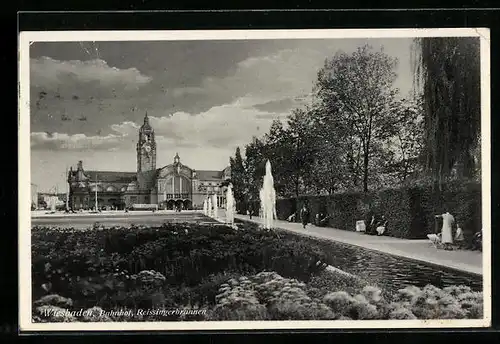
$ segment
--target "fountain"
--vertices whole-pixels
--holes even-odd
[[[226,223],[231,226],[234,226],[234,221],[235,205],[233,192],[232,188],[232,184],[229,184],[226,193]]]
[[[218,215],[218,203],[217,196],[218,195],[214,194],[212,196],[213,217],[213,218],[217,219]]]
[[[203,202],[203,214],[206,216],[208,216],[208,203],[206,198]]]
[[[264,221],[264,229],[270,229],[273,227],[273,223],[276,218],[276,193],[274,187],[274,182],[273,177],[271,171],[271,164],[269,160],[267,160],[265,168],[266,172],[264,177],[263,186],[260,192],[261,216]]]
[[[55,211],[56,213],[56,203],[58,199],[56,196],[50,196],[49,200],[50,212],[54,213]]]
[[[207,201],[207,216],[212,217],[213,215],[212,209],[211,198],[208,198]]]

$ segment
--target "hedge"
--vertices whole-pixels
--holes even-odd
[[[328,196],[303,196],[298,199],[299,210],[306,200],[313,216],[321,211],[328,213],[330,217],[328,226],[348,230],[354,230],[356,221],[363,219],[368,224],[373,214],[384,215],[388,221],[388,235],[399,238],[416,239],[423,239],[441,227],[441,223],[436,222],[434,215],[449,211],[464,231],[466,238],[481,230],[481,185],[474,182],[451,182],[442,186],[441,191],[431,186],[414,186],[383,190],[366,194],[350,192]],[[279,199],[277,203],[277,215],[280,220],[288,218],[295,210],[296,199]]]

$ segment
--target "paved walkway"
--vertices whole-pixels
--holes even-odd
[[[126,212],[122,210],[94,212],[86,211],[82,212],[70,213],[66,213],[63,211],[58,211],[53,213],[50,211],[43,210],[45,211],[31,211],[31,219],[44,218],[61,218],[84,217],[109,217],[114,216],[118,217],[129,216],[152,216],[150,215],[159,216],[171,214],[197,214],[201,215],[203,211],[195,210],[185,210],[179,213],[179,212],[172,210],[157,210],[154,212],[150,210],[138,210]]]
[[[482,254],[478,251],[470,251],[460,250],[452,251],[438,250],[431,244],[429,240],[411,240],[388,237],[380,237],[362,234],[352,231],[342,230],[326,227],[317,227],[309,224],[304,231],[301,224],[284,221],[275,221],[274,227],[284,230],[303,235],[345,243],[358,246],[377,251],[441,266],[476,274],[482,275]],[[235,218],[261,224],[263,223],[261,219],[254,217],[250,221],[249,216],[237,214]]]

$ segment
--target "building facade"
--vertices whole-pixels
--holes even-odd
[[[154,132],[146,113],[143,124],[139,130],[139,136],[136,148],[137,172],[99,171],[85,171],[82,160],[78,162],[76,169],[71,168],[68,174],[69,192],[69,201],[71,209],[91,209],[95,207],[97,199],[97,206],[118,209],[131,208],[135,205],[142,204],[157,204],[159,209],[173,209],[180,206],[185,209],[201,209],[204,201],[207,197],[216,194],[219,199],[219,205],[224,207],[226,186],[230,178],[230,167],[219,171],[195,170],[182,163],[178,154],[174,158],[172,163],[156,169],[157,150]]]

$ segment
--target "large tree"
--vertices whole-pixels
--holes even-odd
[[[294,195],[297,199],[303,190],[307,191],[308,184],[306,179],[314,165],[315,154],[313,125],[313,117],[309,111],[302,109],[294,109],[288,119],[288,123],[287,134],[283,151],[286,155],[287,162],[286,167],[286,172],[288,176],[287,184],[292,188]]]
[[[370,171],[370,159],[374,154],[376,148],[381,146],[379,142],[388,139],[389,128],[393,123],[391,111],[399,91],[393,86],[397,76],[395,69],[398,61],[381,51],[374,51],[370,46],[364,45],[351,54],[339,52],[332,59],[327,59],[323,68],[319,71],[316,86],[316,93],[326,111],[338,118],[337,123],[343,122],[343,127],[346,131],[346,139],[351,146],[349,160],[355,177],[360,170],[362,178],[362,187],[364,192],[368,192]]]
[[[260,188],[262,187],[262,178],[265,172],[265,146],[263,141],[254,136],[251,142],[245,146],[245,159],[244,164],[246,172],[245,177],[245,181],[247,194],[247,198],[251,200],[258,200]]]
[[[425,166],[429,174],[433,177],[435,182],[439,183],[452,174],[454,170],[461,176],[467,178],[474,177],[479,158],[475,156],[479,150],[480,140],[480,98],[480,39],[475,37],[432,37],[415,39],[415,71],[417,86],[423,91],[425,116]]]
[[[240,149],[238,146],[236,149],[234,158],[230,157],[231,175],[231,181],[233,185],[234,195],[238,211],[242,211],[242,205],[244,204],[245,200],[246,187],[245,182],[245,175],[246,173]]]
[[[405,183],[409,177],[414,176],[420,172],[422,164],[421,154],[424,146],[423,113],[421,99],[416,99],[403,99],[397,104],[393,110],[395,120],[392,129],[391,137],[386,144],[383,151],[384,154],[381,162],[384,174],[393,178],[395,182],[401,183]]]
[[[312,120],[310,139],[311,150],[314,157],[312,163],[312,167],[307,170],[307,183],[313,186],[316,194],[330,194],[350,186],[351,178],[349,174],[346,154],[348,146],[343,123],[338,121],[338,117],[334,116],[320,107],[316,106],[308,110]]]

